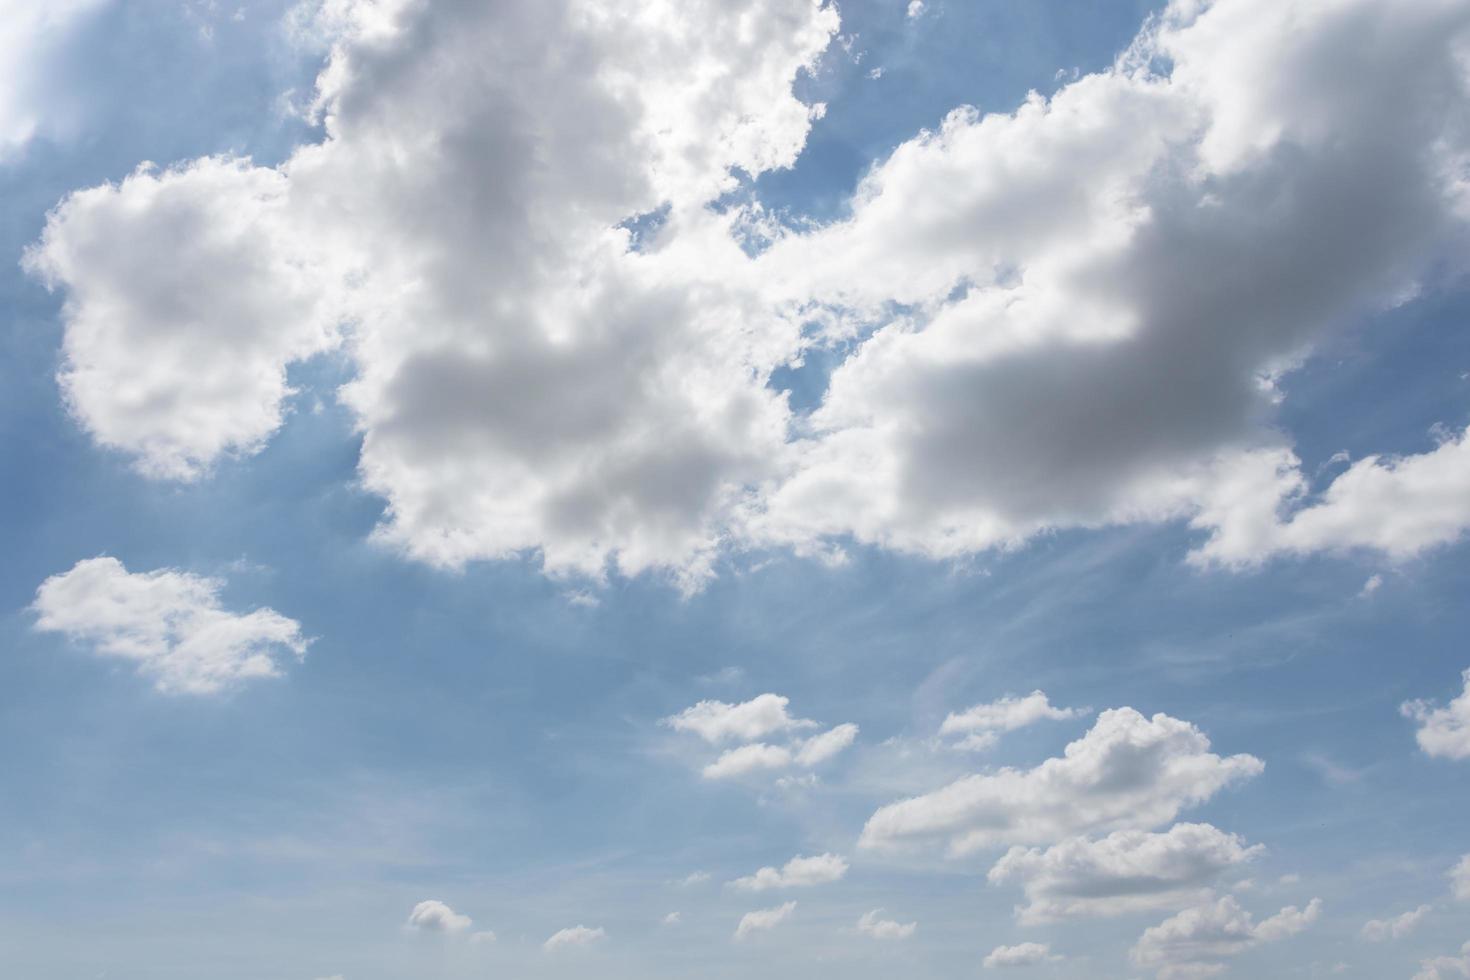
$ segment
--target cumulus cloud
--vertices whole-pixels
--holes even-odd
[[[730,882],[731,887],[741,890],[756,892],[772,889],[813,886],[837,881],[844,877],[848,869],[848,862],[839,855],[828,853],[811,857],[794,857],[781,868],[763,867],[753,874]]]
[[[1398,939],[1408,935],[1416,929],[1422,919],[1432,911],[1431,905],[1423,905],[1389,919],[1368,921],[1362,928],[1361,933],[1366,940],[1373,942],[1383,942],[1393,939]]]
[[[209,695],[251,679],[279,676],[282,661],[304,657],[308,644],[299,623],[267,607],[240,614],[225,609],[219,596],[225,581],[171,569],[133,574],[116,558],[102,556],[78,562],[71,570],[47,578],[39,587],[31,610],[37,615],[35,629],[60,633],[100,655],[133,663],[141,674],[152,678],[160,692]]]
[[[983,967],[988,969],[1032,966],[1048,962],[1059,961],[1062,957],[1052,954],[1048,944],[1031,942],[1008,946],[998,946],[987,955],[982,962]]]
[[[947,840],[951,853],[964,854],[995,845],[1050,843],[1081,834],[1124,829],[1148,829],[1170,822],[1184,808],[1201,803],[1225,787],[1259,774],[1265,764],[1248,754],[1222,757],[1210,752],[1210,740],[1194,725],[1162,714],[1147,718],[1129,707],[1103,711],[1089,732],[1067,746],[1062,757],[1049,759],[1029,771],[1010,768],[964,777],[937,791],[884,806],[870,817],[861,835],[860,846],[873,847],[938,840]]]
[[[1045,692],[1037,690],[1023,697],[1008,695],[994,702],[976,705],[963,711],[947,715],[940,728],[940,735],[962,735],[959,745],[963,748],[976,749],[989,748],[1002,734],[1045,720],[1065,720],[1078,717],[1085,713],[1081,709],[1059,708],[1051,705]]]
[[[729,741],[753,741],[771,734],[797,729],[817,727],[815,722],[792,717],[788,712],[789,698],[767,692],[739,705],[712,700],[701,701],[679,713],[663,720],[663,724],[677,731],[693,732],[712,744]]]
[[[1321,902],[1315,898],[1303,909],[1288,907],[1259,923],[1231,897],[1226,896],[1213,903],[1187,909],[1144,932],[1131,951],[1131,959],[1140,967],[1156,969],[1161,980],[1208,976],[1224,971],[1224,961],[1258,945],[1281,940],[1300,933],[1320,916]]]
[[[590,928],[580,925],[562,929],[551,935],[543,944],[543,949],[550,952],[573,947],[584,947],[605,939],[607,934],[602,927]]]
[[[781,905],[771,908],[752,911],[744,915],[739,922],[734,935],[735,940],[743,940],[753,933],[763,931],[769,931],[786,919],[793,913],[797,905],[796,901],[789,901]]]
[[[837,370],[798,450],[802,465],[768,497],[762,530],[787,543],[843,536],[938,557],[1018,543],[1048,528],[1190,518],[1211,534],[1201,559],[1244,565],[1279,552],[1363,546],[1405,555],[1456,535],[1470,513],[1459,445],[1389,466],[1370,458],[1341,476],[1321,503],[1303,497],[1297,460],[1265,421],[1282,395],[1279,381],[1325,329],[1403,298],[1439,258],[1463,266],[1467,129],[1454,109],[1466,96],[1460,55],[1470,13],[1450,0],[1420,0],[1387,8],[1373,0],[1320,4],[1266,0],[1177,1],[1156,18],[1112,69],[1076,80],[1048,99],[1035,94],[1013,114],[952,113],[938,130],[904,144],[864,179],[849,219],[778,243],[764,257],[796,302],[816,303],[838,335],[869,334]],[[1374,510],[1399,489],[1430,507]]]
[[[1464,269],[1470,134],[1462,116],[1470,13],[1457,1],[1173,0],[1112,66],[998,115],[961,107],[872,168],[841,221],[786,229],[757,206],[706,208],[746,175],[791,165],[821,109],[793,96],[793,80],[822,54],[839,27],[836,5],[796,0],[702,0],[614,6],[583,0],[434,4],[367,0],[327,3],[303,29],[329,50],[313,101],[325,135],[272,168],[232,159],[201,159],[71,195],[53,213],[27,267],[65,295],[61,384],[78,423],[154,477],[196,479],[220,458],[254,453],[283,422],[287,366],[339,345],[355,371],[339,394],[361,429],[360,482],[387,502],[377,540],[439,566],[533,554],[551,574],[668,572],[684,590],[700,587],[726,550],[784,546],[825,553],[851,539],[939,558],[1018,544],[1052,528],[1189,520],[1205,535],[1195,561],[1243,568],[1275,555],[1363,547],[1401,558],[1458,537],[1470,523],[1470,450],[1463,435],[1421,455],[1359,459],[1318,495],[1271,416],[1288,373],[1327,331]],[[835,339],[850,345],[815,412],[801,418],[769,383],[774,370]]]
[[[883,909],[872,909],[860,917],[857,923],[858,931],[873,938],[883,940],[905,940],[911,938],[917,929],[917,922],[901,923],[894,920],[879,919]]]
[[[1401,714],[1419,723],[1416,739],[1422,751],[1431,756],[1459,760],[1470,758],[1470,668],[1462,674],[1463,692],[1442,708],[1423,700],[1408,701],[1401,706]]]
[[[710,700],[702,701],[675,715],[662,719],[661,724],[676,730],[695,734],[710,744],[737,742],[747,743],[723,750],[717,758],[703,767],[702,772],[706,779],[734,778],[764,771],[777,771],[794,767],[813,768],[835,757],[854,742],[859,730],[856,724],[844,723],[805,739],[793,734],[787,744],[775,744],[757,740],[774,734],[791,733],[819,727],[815,721],[793,717],[788,711],[789,699],[768,692],[744,703],[734,704]]]
[[[1118,831],[1100,839],[1072,838],[1046,849],[1014,847],[991,868],[987,879],[994,884],[1015,883],[1022,886],[1029,904],[1017,910],[1022,922],[1034,923],[1076,916],[1111,916],[1144,909],[1177,907],[1205,899],[1208,888],[1223,872],[1263,853],[1263,846],[1249,846],[1237,835],[1225,833],[1209,825],[1181,823],[1160,834],[1133,830]]]
[[[458,934],[467,931],[473,924],[470,917],[457,913],[444,902],[437,900],[427,900],[417,904],[408,917],[407,927],[416,931],[428,933]]]

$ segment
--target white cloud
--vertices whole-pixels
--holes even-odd
[[[577,926],[561,929],[549,937],[543,944],[543,949],[549,952],[571,947],[581,947],[590,945],[606,938],[606,932],[602,927],[593,928],[577,925]]]
[[[421,932],[434,933],[457,934],[468,930],[473,924],[470,917],[457,913],[444,902],[437,900],[427,900],[417,904],[411,912],[407,921],[408,928]]]
[[[1419,971],[1414,975],[1413,980],[1451,980],[1456,977],[1470,978],[1470,941],[1462,946],[1459,957],[1441,956],[1422,960]]]
[[[1416,739],[1422,751],[1431,756],[1459,760],[1470,758],[1470,668],[1462,674],[1463,692],[1442,708],[1422,700],[1408,701],[1401,706],[1401,714],[1419,723]]]
[[[99,444],[135,456],[137,467],[150,476],[193,480],[222,454],[253,454],[282,423],[287,364],[336,345],[338,310],[311,243],[291,230],[291,183],[285,175],[238,159],[206,158],[163,172],[146,164],[121,182],[72,193],[50,215],[41,239],[26,253],[25,266],[50,286],[66,286],[65,329],[60,385],[71,413]]]
[[[834,882],[843,878],[848,869],[848,862],[839,855],[828,853],[810,857],[795,856],[781,868],[763,867],[753,874],[730,882],[731,887],[741,890],[756,892],[779,888],[804,887]]]
[[[473,932],[469,938],[469,942],[474,945],[489,945],[497,942],[498,938],[495,932],[487,930]]]
[[[715,761],[703,767],[702,774],[706,779],[722,779],[746,775],[757,771],[784,769],[792,764],[792,754],[788,748],[762,743],[755,743],[724,751]]]
[[[894,920],[886,920],[878,918],[883,911],[881,908],[871,910],[860,917],[857,923],[857,928],[859,932],[881,940],[906,940],[913,936],[917,928],[917,922],[901,923]]]
[[[920,16],[925,12],[926,6],[924,0],[909,0],[906,12],[907,17],[912,19]]]
[[[769,494],[755,531],[802,548],[843,537],[937,557],[1015,545],[1049,529],[1189,518],[1212,535],[1197,560],[1244,566],[1274,554],[1365,546],[1401,557],[1453,538],[1470,522],[1470,449],[1457,442],[1390,467],[1381,460],[1360,460],[1316,503],[1306,495],[1297,460],[1269,422],[1282,379],[1326,329],[1401,300],[1440,259],[1463,269],[1470,133],[1456,114],[1468,82],[1460,62],[1470,11],[1450,0],[1303,2],[1296,0],[1176,0],[1112,69],[1066,84],[1050,99],[1035,95],[1010,116],[958,109],[937,130],[905,143],[864,178],[848,220],[778,242],[761,260],[793,299],[825,314],[835,335],[867,337],[835,371],[789,478]]]
[[[676,883],[681,887],[690,887],[710,881],[712,876],[709,872],[700,870],[691,873]]]
[[[550,574],[669,573],[684,590],[698,588],[723,552],[777,545],[826,554],[850,539],[940,558],[1018,544],[1054,528],[1187,519],[1208,536],[1195,561],[1245,567],[1273,555],[1362,547],[1402,558],[1458,537],[1470,523],[1470,446],[1463,437],[1404,460],[1361,459],[1315,496],[1271,415],[1285,375],[1329,328],[1402,300],[1432,273],[1462,271],[1470,203],[1463,53],[1470,14],[1459,1],[1174,0],[1113,66],[1000,115],[961,108],[871,169],[845,218],[813,229],[785,229],[758,208],[707,209],[735,180],[792,164],[820,110],[793,97],[792,81],[821,55],[839,27],[836,5],[779,0],[697,0],[617,6],[582,0],[455,4],[363,0],[324,5],[308,32],[330,50],[314,99],[326,135],[274,168],[208,158],[71,195],[52,216],[27,265],[66,296],[61,379],[72,413],[99,444],[123,451],[151,476],[195,479],[221,457],[254,453],[283,422],[286,367],[340,344],[355,378],[338,393],[361,428],[360,483],[387,501],[377,540],[435,566],[531,554]],[[855,342],[813,415],[799,420],[768,382],[773,371],[834,338]],[[745,235],[774,243],[758,258],[739,247]]]
[[[693,732],[712,744],[730,741],[753,741],[775,733],[816,726],[816,722],[792,717],[788,712],[789,698],[767,692],[739,705],[712,700],[701,701],[679,713],[663,720],[664,724],[678,731]]]
[[[977,705],[958,713],[950,713],[941,724],[940,735],[965,735],[958,743],[958,747],[973,750],[989,749],[998,739],[1000,734],[1016,730],[1044,720],[1067,720],[1085,714],[1081,709],[1059,708],[1051,705],[1046,694],[1038,689],[1023,697],[1008,695],[996,701]]]
[[[1404,937],[1414,931],[1422,919],[1433,910],[1430,905],[1422,905],[1417,908],[1403,913],[1390,919],[1369,921],[1362,926],[1361,934],[1367,940],[1373,942],[1383,942]]]
[[[1076,916],[1112,916],[1144,909],[1177,907],[1205,899],[1208,888],[1223,871],[1251,860],[1265,850],[1260,845],[1248,846],[1239,836],[1225,833],[1209,825],[1181,823],[1160,834],[1133,830],[1118,831],[1100,839],[1072,838],[1044,850],[1014,847],[993,866],[988,875],[989,882],[1021,884],[1029,904],[1017,910],[1022,922],[1035,923]]]
[[[789,901],[781,905],[771,908],[752,911],[744,915],[739,922],[734,937],[737,941],[744,939],[754,932],[770,930],[790,916],[798,904],[794,901]]]
[[[806,739],[793,736],[789,744],[780,745],[754,740],[775,734],[792,733],[817,727],[817,722],[793,717],[788,710],[789,699],[768,692],[740,705],[711,700],[701,701],[676,715],[662,719],[661,724],[676,730],[695,734],[712,745],[734,741],[747,743],[725,750],[713,761],[703,767],[702,772],[706,779],[734,778],[764,771],[776,771],[796,766],[811,768],[830,760],[854,743],[859,730],[856,724],[844,723]]]
[[[1375,573],[1366,580],[1359,593],[1359,598],[1367,598],[1373,595],[1382,587],[1384,580],[1382,574]]]
[[[89,646],[96,654],[131,662],[161,690],[169,693],[210,694],[247,680],[278,676],[282,660],[303,658],[309,641],[302,635],[300,624],[266,607],[238,614],[223,608],[219,594],[225,582],[171,569],[131,574],[119,560],[105,556],[79,561],[71,570],[46,579],[38,589],[32,609],[37,616],[36,630],[61,632],[74,641]]]
[[[1288,907],[1259,923],[1231,897],[1226,896],[1213,903],[1187,909],[1144,932],[1131,951],[1131,957],[1136,966],[1157,969],[1160,980],[1214,975],[1224,969],[1223,961],[1263,943],[1278,941],[1299,933],[1320,916],[1321,902],[1315,898],[1303,909]]]
[[[809,739],[801,744],[795,755],[795,760],[799,765],[810,767],[818,765],[834,757],[853,744],[859,731],[857,724],[844,723]]]
[[[1062,957],[1052,954],[1048,944],[1031,942],[1008,946],[998,946],[986,955],[982,963],[983,967],[989,969],[1033,966],[1048,962],[1059,961]]]
[[[1149,829],[1169,822],[1184,808],[1201,803],[1225,787],[1258,774],[1264,767],[1260,760],[1245,754],[1223,758],[1210,752],[1209,739],[1192,724],[1158,713],[1150,720],[1129,707],[1103,711],[1090,731],[1066,747],[1063,757],[1048,759],[1030,771],[1003,768],[993,773],[970,775],[934,792],[884,806],[874,813],[865,826],[859,844],[870,847],[946,839],[953,853],[962,854],[1002,844],[1050,843],[1080,834],[1121,829]]]
[[[1470,854],[1465,854],[1450,872],[1450,877],[1452,893],[1457,900],[1470,901]]]
[[[681,912],[675,911],[665,915],[661,921],[663,925],[672,926],[680,924],[681,920]]]

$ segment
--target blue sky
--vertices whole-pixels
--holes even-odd
[[[14,80],[0,106],[0,494],[7,559],[0,571],[0,730],[9,746],[0,800],[0,973],[51,980],[770,977],[1470,977],[1470,692],[1466,692],[1470,510],[1467,70],[1470,10],[1461,0],[1136,2],[556,3],[20,1],[0,50]]]

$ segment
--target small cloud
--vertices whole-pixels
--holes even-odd
[[[1368,578],[1362,587],[1359,593],[1359,598],[1366,598],[1371,596],[1381,588],[1384,580],[1381,574],[1375,573]]]
[[[682,879],[672,882],[679,887],[690,887],[706,883],[710,881],[712,877],[711,873],[702,870],[698,870],[691,873]]]
[[[730,887],[740,890],[756,892],[772,889],[795,887],[806,887],[838,881],[844,877],[849,867],[848,862],[839,855],[829,853],[810,857],[795,856],[780,869],[773,867],[762,867],[756,873],[730,882]]]
[[[587,946],[606,938],[606,932],[602,927],[592,928],[578,925],[573,927],[562,929],[550,936],[543,944],[543,948],[548,952],[552,952],[562,948]]]
[[[470,944],[481,945],[487,945],[497,942],[497,936],[493,931],[486,930],[473,933],[469,938]]]
[[[1422,919],[1432,911],[1432,906],[1426,904],[1389,919],[1371,920],[1364,924],[1361,931],[1363,938],[1371,942],[1383,942],[1393,939],[1398,939],[1411,933],[1418,925]]]
[[[753,932],[770,930],[790,916],[798,904],[794,901],[789,901],[779,906],[750,912],[742,917],[733,936],[737,941],[744,939]]]
[[[1061,956],[1052,954],[1048,944],[1028,942],[1012,946],[998,946],[985,957],[982,963],[983,967],[988,969],[1030,966],[1062,960]]]
[[[885,68],[879,66],[868,71],[866,77],[871,80],[877,80],[882,78],[885,73]]]
[[[879,908],[866,913],[858,919],[857,928],[860,932],[881,940],[905,940],[911,937],[917,929],[917,922],[901,923],[891,920],[882,920],[878,918],[883,910]]]
[[[907,18],[914,19],[920,17],[925,13],[926,7],[924,0],[910,0],[907,9]]]
[[[412,911],[406,923],[407,927],[416,931],[427,933],[457,934],[470,928],[472,921],[470,917],[457,913],[444,902],[437,900],[427,900],[417,904]]]
[[[664,916],[662,920],[662,924],[668,926],[672,926],[680,924],[681,920],[681,913],[677,911],[673,911]]]

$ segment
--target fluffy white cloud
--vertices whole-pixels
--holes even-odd
[[[329,0],[299,26],[330,50],[314,99],[326,135],[272,169],[237,160],[200,160],[71,195],[52,216],[27,265],[66,296],[62,387],[80,424],[153,475],[193,479],[223,455],[252,453],[281,425],[287,366],[340,343],[355,372],[340,394],[361,428],[360,481],[388,503],[377,539],[437,566],[534,553],[550,573],[666,570],[687,590],[708,578],[722,549],[785,545],[822,552],[850,538],[937,557],[1017,544],[1048,528],[1189,519],[1209,536],[1196,560],[1244,566],[1275,554],[1364,546],[1400,557],[1457,537],[1470,522],[1470,450],[1462,437],[1416,457],[1360,460],[1316,498],[1270,415],[1282,378],[1325,330],[1409,295],[1432,272],[1464,268],[1470,128],[1463,122],[1470,13],[1460,1],[1174,0],[1113,66],[1000,115],[961,108],[872,168],[845,219],[815,229],[783,230],[756,208],[706,209],[734,180],[791,164],[820,108],[794,98],[792,81],[825,50],[839,25],[836,6],[801,0],[665,0],[620,7],[584,0],[430,4],[391,0]],[[812,417],[796,419],[770,374],[831,337],[857,341]],[[747,235],[774,241],[756,258],[740,247]]]
[[[544,951],[551,952],[570,947],[578,947],[587,946],[606,938],[606,931],[600,927],[592,928],[579,925],[562,929],[551,935],[543,944]]]
[[[1321,902],[1315,898],[1303,909],[1288,907],[1259,923],[1231,897],[1226,896],[1213,903],[1187,909],[1144,932],[1131,951],[1132,960],[1141,967],[1156,969],[1161,980],[1215,975],[1225,969],[1222,961],[1263,943],[1278,941],[1300,933],[1320,916]]]
[[[794,911],[797,905],[796,901],[789,901],[781,905],[771,908],[752,911],[741,917],[734,935],[735,940],[743,940],[754,932],[768,931],[789,917]]]
[[[940,726],[940,735],[964,735],[959,747],[979,750],[993,745],[1000,735],[1045,720],[1065,720],[1081,716],[1084,712],[1079,709],[1053,707],[1044,691],[1037,690],[1023,697],[1007,695],[994,702],[976,705],[961,712],[949,714]]]
[[[457,913],[444,902],[437,900],[427,900],[417,904],[408,917],[407,927],[417,931],[429,933],[459,934],[468,930],[473,924],[470,917]]]
[[[1413,980],[1452,980],[1452,978],[1470,978],[1470,941],[1462,946],[1459,956],[1439,956],[1421,961],[1420,970],[1413,975]]]
[[[853,744],[859,731],[858,725],[851,723],[843,723],[832,728],[801,743],[795,754],[795,761],[800,765],[808,767],[816,766],[834,757]]]
[[[771,734],[797,729],[817,727],[815,722],[792,717],[788,712],[789,698],[767,692],[739,705],[712,700],[701,701],[679,713],[663,720],[663,724],[677,731],[693,732],[712,744],[730,741],[753,741]]]
[[[702,0],[613,7],[590,0],[526,0],[488,5],[329,0],[296,25],[330,50],[314,103],[327,134],[274,169],[208,159],[73,196],[57,211],[31,257],[31,268],[67,291],[64,383],[75,414],[99,441],[133,454],[147,473],[190,478],[224,452],[251,453],[279,423],[284,368],[331,344],[336,322],[351,322],[346,351],[357,371],[341,394],[362,428],[361,481],[389,503],[379,538],[435,565],[537,552],[549,571],[600,575],[610,562],[628,573],[671,567],[688,586],[706,575],[735,503],[768,474],[785,441],[786,402],[764,382],[797,348],[800,326],[753,308],[718,267],[747,261],[729,230],[740,214],[717,215],[702,206],[735,185],[732,169],[755,174],[792,163],[818,111],[792,96],[793,79],[825,49],[838,24],[834,7],[805,0]],[[636,239],[623,222],[659,212],[665,229]]]
[[[1008,946],[998,946],[985,956],[982,965],[987,969],[1031,966],[1060,960],[1062,957],[1052,954],[1048,944],[1031,942]]]
[[[172,693],[209,694],[250,679],[278,676],[283,659],[304,657],[308,643],[299,623],[267,607],[241,614],[224,609],[219,594],[225,582],[170,569],[131,574],[119,560],[105,556],[79,561],[72,569],[44,580],[32,606],[38,630],[59,632],[99,654],[135,663],[139,672],[153,679],[158,690]]]
[[[993,883],[1017,883],[1022,886],[1029,904],[1017,910],[1022,922],[1043,922],[1071,916],[1110,916],[1143,909],[1176,907],[1202,900],[1209,885],[1225,870],[1250,860],[1265,850],[1261,845],[1247,846],[1239,836],[1222,832],[1210,825],[1181,823],[1160,834],[1132,830],[1118,831],[1100,839],[1072,838],[1044,850],[1014,847],[991,868],[987,878]]]
[[[1266,422],[1282,391],[1277,383],[1326,329],[1400,300],[1441,260],[1463,269],[1469,130],[1455,108],[1465,100],[1464,46],[1470,13],[1454,0],[1299,2],[1276,0],[1176,0],[1111,70],[1084,77],[1007,115],[957,110],[937,129],[901,146],[863,180],[849,220],[779,242],[762,259],[794,303],[826,316],[837,335],[872,332],[835,372],[790,476],[769,494],[757,530],[795,545],[845,536],[937,557],[1015,544],[1046,528],[1188,518],[1213,533],[1204,556],[1243,565],[1277,552],[1363,546],[1403,555],[1454,537],[1470,520],[1469,474],[1459,444],[1389,466],[1370,458],[1351,468],[1319,504],[1308,499],[1295,457]],[[1404,490],[1425,507],[1400,507]]]
[[[702,773],[706,779],[734,778],[758,772],[783,770],[794,766],[813,768],[835,757],[854,742],[859,730],[856,724],[844,723],[808,738],[793,737],[788,744],[775,744],[755,740],[779,733],[792,733],[819,727],[815,721],[793,717],[788,711],[789,699],[767,692],[744,703],[734,704],[711,700],[701,701],[679,713],[661,720],[661,724],[672,729],[695,734],[712,745],[734,741],[748,743],[724,750],[715,760],[703,766]]]
[[[1370,942],[1382,942],[1403,937],[1414,931],[1422,919],[1433,910],[1430,905],[1422,905],[1417,908],[1386,920],[1371,920],[1364,924],[1361,931],[1363,937]]]
[[[874,813],[865,826],[859,844],[872,847],[939,839],[948,840],[951,852],[961,854],[1001,844],[1051,843],[1080,834],[1121,829],[1147,829],[1170,822],[1183,808],[1203,802],[1225,787],[1258,774],[1265,766],[1259,759],[1243,754],[1223,758],[1210,752],[1210,740],[1192,724],[1159,713],[1149,719],[1129,707],[1103,711],[1090,731],[1066,747],[1063,757],[1048,759],[1030,771],[1003,768],[993,773],[970,775],[934,792],[884,806]]]
[[[769,889],[810,886],[834,882],[844,877],[848,869],[848,862],[839,855],[828,853],[811,857],[794,857],[781,868],[763,867],[753,874],[730,882],[731,887],[741,890],[757,892]]]
[[[162,172],[147,164],[117,185],[105,185],[71,194],[51,213],[41,239],[26,253],[25,266],[49,285],[67,287],[63,363],[58,379],[70,411],[99,444],[132,454],[142,472],[159,477],[194,478],[223,453],[254,453],[282,423],[287,364],[335,346],[340,313],[312,245],[291,230],[289,178],[238,159],[208,158]]]
[[[881,940],[906,940],[913,936],[917,928],[917,922],[901,923],[894,920],[879,919],[883,909],[872,909],[860,917],[857,923],[857,928],[859,932]]]
[[[1466,854],[1461,859],[1450,871],[1450,878],[1452,893],[1457,900],[1470,901],[1470,854]]]
[[[1400,707],[1403,714],[1419,723],[1416,739],[1421,749],[1428,755],[1458,760],[1470,758],[1470,668],[1462,674],[1463,692],[1442,708],[1422,700],[1408,701]]]

